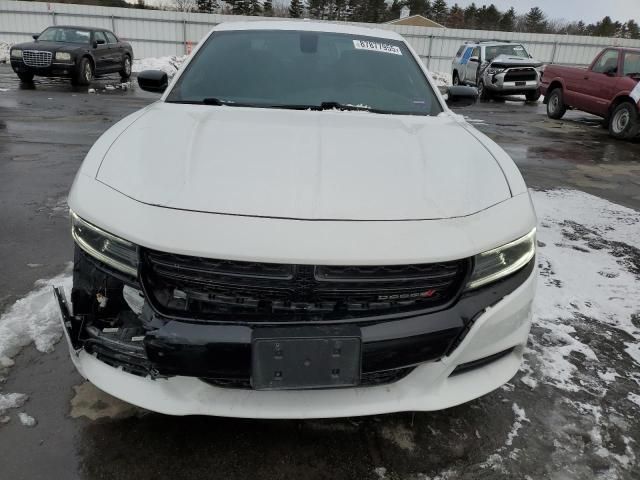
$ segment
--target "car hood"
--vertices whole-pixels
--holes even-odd
[[[541,66],[542,63],[534,59],[501,54],[493,59],[490,63],[492,67],[500,68],[521,67],[532,67],[536,68]]]
[[[96,176],[97,180],[140,202],[170,208],[223,214],[315,220],[403,220],[449,218],[469,215],[511,198],[509,186],[500,167],[488,150],[452,116],[446,113],[435,117],[384,115],[362,112],[310,111],[174,104],[159,102],[150,107],[117,137],[104,156]]]
[[[23,50],[36,50],[54,52],[63,51],[72,52],[78,50],[85,50],[89,49],[89,45],[77,44],[73,44],[58,42],[38,41],[36,42],[30,42],[13,45],[13,48],[17,48]]]

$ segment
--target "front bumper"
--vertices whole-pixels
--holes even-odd
[[[27,73],[45,77],[71,77],[75,75],[76,69],[76,65],[73,63],[58,63],[54,62],[46,67],[34,67],[26,65],[22,60],[11,59],[11,66],[15,73]]]
[[[518,369],[530,327],[531,305],[535,290],[535,270],[533,260],[527,267],[507,279],[458,299],[454,306],[437,312],[353,326],[359,329],[362,340],[362,358],[363,382],[367,375],[382,375],[387,381],[380,385],[318,390],[258,391],[247,388],[224,388],[220,382],[211,383],[211,378],[246,378],[250,376],[252,326],[199,324],[177,321],[166,321],[156,314],[150,315],[144,342],[136,344],[119,342],[95,330],[90,334],[82,330],[86,317],[72,316],[62,295],[57,292],[73,361],[79,372],[99,388],[116,397],[150,410],[177,415],[197,414],[257,418],[313,418],[363,415],[412,410],[436,410],[460,404],[487,393],[509,380]],[[497,354],[502,354],[492,361],[452,376],[455,369]],[[111,279],[112,286],[100,281],[108,289],[120,285],[118,280]],[[402,372],[399,376],[384,377],[385,372]],[[76,257],[76,266],[86,261]]]
[[[496,74],[490,74],[487,72],[484,73],[484,79],[485,87],[494,93],[515,94],[523,94],[528,92],[537,90],[540,87],[539,74],[537,80],[509,81],[505,80],[507,72]]]

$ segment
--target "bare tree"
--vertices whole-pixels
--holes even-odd
[[[175,10],[183,12],[192,12],[196,10],[196,4],[195,0],[173,0],[173,5],[175,9]]]

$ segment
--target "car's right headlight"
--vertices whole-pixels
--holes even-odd
[[[536,244],[535,236],[536,230],[535,228],[526,235],[514,241],[507,244],[480,254],[474,257],[474,265],[472,273],[467,285],[467,289],[473,289],[495,281],[511,274],[528,264],[535,254]]]
[[[12,49],[10,52],[10,57],[13,58],[22,58],[23,56],[23,51],[19,49]]]
[[[488,69],[488,73],[492,75],[500,73],[501,73],[506,70],[503,68],[489,67]]]
[[[88,254],[103,263],[132,276],[137,276],[138,262],[138,250],[136,245],[128,241],[107,232],[89,223],[82,219],[73,212],[71,212],[72,226],[72,235],[78,246]]]
[[[56,52],[55,56],[56,60],[63,61],[70,61],[71,59],[71,54],[67,52]]]

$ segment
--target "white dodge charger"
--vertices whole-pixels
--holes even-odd
[[[157,412],[261,418],[318,418],[443,409],[477,398],[507,382],[518,370],[528,335],[536,283],[534,210],[522,177],[508,154],[450,110],[417,55],[400,35],[389,31],[328,23],[262,21],[219,25],[204,39],[169,85],[163,72],[145,71],[138,76],[141,88],[164,93],[160,100],[118,122],[96,142],[79,170],[69,196],[76,255],[70,302],[56,289],[73,361],[79,372],[99,388],[126,401]],[[451,87],[449,101],[473,100],[477,92],[469,87]]]

